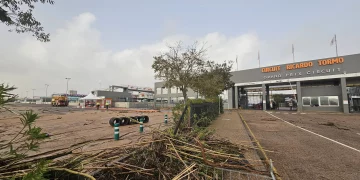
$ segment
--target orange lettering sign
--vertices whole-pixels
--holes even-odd
[[[286,70],[292,70],[296,69],[305,68],[311,67],[313,66],[313,62],[301,62],[303,63],[299,63],[286,65]]]
[[[321,66],[337,64],[341,64],[344,62],[344,58],[342,57],[338,57],[336,58],[332,58],[320,60],[318,60],[318,65]],[[314,63],[312,62],[300,62],[302,63],[298,63],[290,64],[286,65],[286,70],[292,70],[304,68],[308,68],[313,67]],[[280,66],[274,66],[270,67],[266,67],[261,69],[261,72],[266,73],[275,72],[280,71]]]
[[[274,67],[270,67],[262,68],[262,72],[264,73],[275,72],[280,71],[280,66],[272,66]]]
[[[340,64],[344,62],[344,58],[340,57],[338,58],[326,59],[322,60],[318,60],[319,67],[320,66],[331,65],[336,64]]]

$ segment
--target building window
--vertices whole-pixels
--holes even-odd
[[[321,96],[320,99],[320,105],[322,106],[329,105],[329,97],[325,96]]]
[[[332,106],[339,106],[339,101],[338,96],[315,96],[313,97],[303,97],[302,100],[303,102],[303,106],[319,106],[323,107]]]
[[[310,100],[310,98],[308,97],[304,97],[302,98],[303,102],[303,106],[310,106],[311,105]]]
[[[315,106],[319,106],[319,97],[311,97],[311,105]]]
[[[163,93],[161,94],[168,94],[168,92],[169,88],[163,88],[162,91],[163,89]]]
[[[156,88],[156,94],[161,94],[161,88]]]
[[[176,94],[177,92],[177,88],[176,87],[172,87],[170,91],[172,91],[169,93],[173,94]]]
[[[329,105],[332,106],[339,106],[339,101],[338,96],[329,96]]]

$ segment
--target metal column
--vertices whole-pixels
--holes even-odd
[[[262,84],[262,93],[263,99],[262,97],[263,105],[263,109],[265,112],[267,108],[266,107],[266,103],[267,105],[266,100],[266,95],[267,97],[266,92],[266,85],[264,84]]]
[[[302,100],[301,87],[301,83],[299,80],[297,83],[296,81],[296,85],[297,101],[297,110],[298,112],[302,112]]]
[[[266,85],[266,108],[269,109],[270,109],[270,94],[269,91],[270,93],[269,89],[269,85]]]
[[[233,88],[229,88],[231,89],[228,89],[228,104],[230,109],[234,108],[233,107],[233,101],[234,103],[233,96],[234,98]]]
[[[239,90],[238,86],[235,86],[235,107],[234,108],[238,109],[239,105]]]
[[[342,99],[341,97],[342,102],[338,102],[341,103],[343,106],[343,112],[347,114],[348,112],[349,114],[349,108],[348,99],[346,87],[346,78],[344,77],[340,79],[341,81],[341,87]]]
[[[232,96],[232,104],[231,108],[235,108],[235,86],[231,88]]]

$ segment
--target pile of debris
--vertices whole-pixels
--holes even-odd
[[[150,132],[139,135],[138,141],[127,145],[122,145],[100,149],[87,150],[82,148],[91,141],[60,152],[53,152],[49,155],[44,156],[38,155],[25,158],[22,162],[17,162],[13,164],[2,164],[0,168],[0,179],[5,179],[13,177],[21,178],[32,172],[35,166],[40,165],[39,160],[51,160],[46,166],[47,171],[43,176],[49,179],[77,179],[81,178],[90,179],[151,179],[224,179],[224,174],[223,169],[241,171],[265,177],[269,177],[269,172],[264,169],[264,163],[260,160],[256,160],[246,159],[244,155],[250,147],[235,145],[226,140],[220,139],[213,136],[213,131],[206,128],[183,129],[175,135],[173,127],[163,130],[155,128]]]
[[[59,161],[53,166],[64,167],[85,173],[97,179],[177,179],[181,179],[185,177],[192,179],[218,179],[216,177],[221,177],[221,173],[220,169],[224,168],[228,169],[241,170],[261,175],[268,175],[269,172],[260,170],[254,166],[262,166],[262,162],[250,162],[244,158],[244,152],[248,149],[233,144],[227,141],[214,138],[209,131],[205,129],[200,132],[192,132],[185,134],[181,134],[174,136],[170,130],[163,131],[157,130],[153,131],[151,139],[133,146],[113,148],[91,153],[83,152],[80,153],[70,159]]]
[[[114,147],[97,150],[85,151],[73,150],[70,152],[45,158],[52,161],[48,166],[48,171],[44,176],[50,179],[72,179],[82,177],[89,179],[167,179],[180,179],[184,178],[197,179],[221,179],[224,175],[221,169],[240,170],[255,174],[268,176],[270,172],[261,170],[256,166],[263,166],[262,161],[245,159],[243,154],[247,151],[247,147],[242,147],[231,143],[225,140],[215,138],[210,130],[204,129],[197,131],[191,131],[173,136],[172,128],[163,131],[159,130],[153,130],[148,136],[144,135],[141,142],[125,146]],[[31,171],[30,167],[23,163],[12,167],[9,165],[7,173],[0,173],[0,179],[17,176],[22,177]]]

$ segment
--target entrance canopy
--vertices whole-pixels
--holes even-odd
[[[97,97],[91,93],[88,94],[88,95],[82,98],[79,99],[82,100],[94,100],[103,99],[98,97]]]

